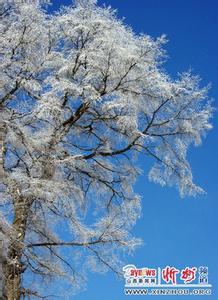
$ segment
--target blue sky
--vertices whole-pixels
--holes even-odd
[[[140,267],[148,266],[156,268],[170,265],[178,268],[188,266],[197,266],[204,265],[209,267],[209,280],[213,285],[213,296],[207,296],[207,299],[218,300],[218,236],[217,232],[218,226],[218,139],[217,113],[213,120],[214,128],[205,139],[202,146],[190,149],[189,156],[193,171],[195,182],[207,191],[207,195],[190,198],[181,199],[175,189],[163,188],[147,181],[147,172],[151,162],[145,158],[141,160],[140,164],[144,170],[144,174],[138,180],[135,189],[142,196],[143,208],[143,215],[134,230],[135,235],[143,238],[145,244],[135,252],[134,256],[130,257],[127,261]],[[131,25],[136,32],[144,32],[154,37],[158,37],[164,32],[170,40],[165,47],[168,53],[169,57],[165,65],[166,69],[171,76],[175,77],[177,73],[191,69],[202,77],[202,85],[211,83],[210,97],[218,100],[218,20],[217,16],[218,0],[134,0],[99,0],[100,6],[104,3],[118,9],[118,17],[124,17],[127,24]],[[124,281],[118,281],[114,273],[107,273],[103,275],[90,274],[87,290],[71,298],[77,300],[107,300],[111,299],[122,300],[128,298],[123,293]],[[56,0],[53,8],[56,9],[61,3],[66,4],[72,3],[67,0],[60,1]],[[189,296],[184,299],[200,299],[204,300],[206,296]],[[174,298],[183,300],[184,296],[170,296]],[[157,296],[153,299],[163,299],[163,296]],[[137,298],[135,295],[131,299]]]

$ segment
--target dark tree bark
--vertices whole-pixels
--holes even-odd
[[[13,199],[14,209],[14,215],[12,227],[13,237],[9,245],[7,257],[3,262],[2,270],[3,274],[3,280],[4,298],[10,300],[19,300],[22,292],[21,285],[21,276],[24,269],[22,262],[22,258],[23,244],[25,236],[28,214],[28,210],[30,203],[29,199],[22,197],[20,193],[19,186],[14,182],[9,189],[11,195]],[[6,131],[6,126],[2,121],[0,124],[0,179],[4,181],[7,177],[7,174],[4,169],[4,155]]]
[[[28,215],[28,211],[30,203],[29,200],[24,198],[20,195],[18,186],[15,183],[13,187],[10,192],[13,193],[14,199],[14,209],[15,209],[13,222],[12,227],[14,234],[14,238],[10,243],[7,256],[7,260],[3,267],[5,291],[6,299],[11,300],[19,300],[21,296],[22,292],[21,281],[21,277],[24,270],[24,266],[22,262],[23,243],[24,241],[26,230]]]

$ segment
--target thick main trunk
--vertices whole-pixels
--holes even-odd
[[[13,232],[8,249],[7,253],[7,257],[3,265],[3,284],[4,298],[8,300],[19,300],[21,296],[22,292],[21,287],[21,276],[23,272],[24,268],[22,262],[23,244],[25,236],[27,223],[28,211],[30,204],[31,206],[30,199],[24,198],[20,193],[19,187],[16,182],[10,181],[8,188],[10,193],[13,199],[14,209],[14,217],[12,227],[12,232]],[[6,127],[4,123],[0,121],[0,181],[4,182],[5,180],[7,183],[7,175],[4,169],[4,148],[6,133]]]
[[[21,294],[22,296],[21,278],[24,268],[22,261],[23,248],[23,244],[25,236],[26,231],[28,211],[30,204],[28,200],[19,195],[19,190],[15,184],[12,188],[11,192],[13,193],[14,199],[14,218],[12,227],[13,227],[14,236],[8,250],[7,257],[7,261],[4,266],[5,290],[6,299],[11,300],[20,300]]]
[[[20,300],[21,295],[20,288],[20,277],[17,277],[6,281],[5,286],[5,290],[4,295],[5,293],[5,299],[10,300]]]

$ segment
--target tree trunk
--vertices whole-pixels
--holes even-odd
[[[4,297],[8,300],[19,300],[21,296],[22,292],[21,285],[21,276],[24,270],[24,265],[23,267],[22,260],[23,244],[25,236],[26,230],[27,220],[28,214],[28,210],[31,204],[30,199],[25,198],[20,194],[20,190],[18,184],[14,181],[13,183],[10,179],[10,183],[8,187],[13,200],[14,208],[14,217],[12,227],[12,235],[8,249],[7,253],[7,257],[3,265],[3,283]],[[4,148],[6,133],[6,127],[4,123],[0,121],[0,181],[5,182],[7,175],[4,169]]]
[[[10,188],[13,195],[14,205],[14,219],[12,224],[14,235],[13,239],[9,247],[7,255],[7,262],[4,266],[5,288],[6,299],[11,300],[19,300],[22,294],[21,277],[24,270],[24,266],[22,262],[23,244],[25,236],[26,230],[27,225],[28,211],[30,207],[30,200],[19,195],[19,189],[15,183],[14,186]]]

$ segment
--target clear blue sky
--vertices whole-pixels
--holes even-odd
[[[146,158],[139,163],[145,171],[144,175],[140,177],[136,185],[136,191],[143,196],[143,215],[134,230],[135,235],[143,238],[145,244],[126,261],[140,267],[147,266],[154,267],[170,265],[177,267],[205,265],[209,267],[209,280],[213,285],[213,296],[170,296],[182,300],[203,299],[218,300],[218,294],[218,175],[218,136],[217,113],[213,119],[214,129],[209,133],[202,146],[190,149],[189,156],[193,170],[195,182],[207,191],[207,195],[194,198],[180,199],[176,190],[159,186],[148,182],[147,173],[150,163]],[[118,9],[118,16],[126,18],[126,22],[137,32],[144,32],[156,38],[164,33],[168,36],[169,42],[165,47],[168,52],[169,58],[165,66],[169,74],[176,76],[177,72],[181,72],[190,68],[202,77],[202,84],[213,83],[209,96],[218,100],[218,20],[217,16],[218,6],[218,0],[103,0],[99,0],[100,6],[104,3]],[[117,280],[115,275],[110,272],[104,275],[90,274],[87,290],[73,297],[76,300],[122,300],[127,298],[123,293],[124,282]],[[53,8],[57,8],[61,3],[66,4],[72,3],[68,0],[59,1],[55,0]],[[148,299],[167,299],[162,296],[155,296]],[[138,296],[131,296],[130,299],[138,299]],[[218,108],[217,100],[214,105]]]

